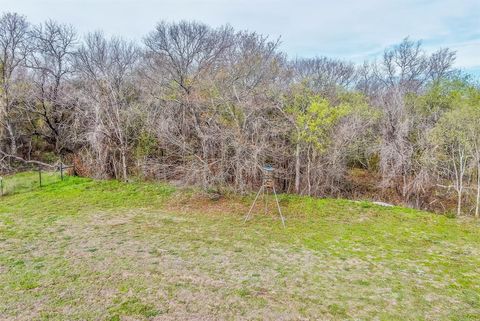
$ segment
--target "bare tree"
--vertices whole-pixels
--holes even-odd
[[[19,103],[20,99],[17,86],[17,78],[19,69],[21,69],[28,51],[28,33],[29,25],[25,17],[15,13],[4,13],[0,19],[0,83],[1,87],[0,118],[0,124],[2,127],[2,131],[8,134],[10,153],[15,155],[17,151],[17,140],[18,136],[15,130],[15,116],[12,114]]]
[[[88,142],[95,152],[98,164],[99,175],[109,173],[108,164],[112,165],[115,176],[120,177],[124,180],[128,180],[128,155],[131,142],[135,135],[129,135],[129,131],[134,127],[135,117],[135,102],[136,90],[132,76],[139,57],[139,52],[135,45],[118,38],[106,39],[100,32],[88,34],[85,42],[76,53],[76,64],[81,75],[84,87],[83,100],[83,116],[88,120],[87,127]]]
[[[45,23],[35,27],[30,33],[31,50],[27,58],[27,67],[32,70],[31,80],[33,84],[32,95],[28,105],[27,111],[41,118],[41,123],[47,126],[40,126],[34,121],[30,122],[33,134],[42,136],[46,141],[52,145],[57,153],[71,152],[72,150],[67,139],[74,112],[73,89],[70,79],[74,71],[73,64],[73,56],[77,42],[76,31],[70,26],[62,25],[50,20]]]
[[[357,75],[355,66],[353,63],[332,59],[325,57],[314,57],[316,58],[298,59],[293,62],[294,76],[297,82],[306,82],[313,91],[332,97],[336,92],[338,88],[347,88],[354,83]]]
[[[428,64],[428,68],[427,72],[430,79],[436,82],[443,79],[450,77],[456,73],[456,71],[452,69],[452,67],[456,59],[456,52],[451,50],[448,48],[443,48],[433,53],[429,58]]]
[[[194,150],[196,150],[195,146],[187,146],[187,140],[191,144],[201,146],[201,154],[194,153],[196,158],[201,164],[196,168],[201,168],[203,185],[207,187],[208,177],[210,172],[208,159],[211,155],[207,129],[204,125],[207,121],[204,105],[198,101],[199,82],[204,75],[215,71],[220,61],[220,58],[227,48],[232,45],[232,31],[230,27],[223,27],[216,29],[212,29],[206,25],[198,23],[181,22],[177,24],[169,24],[162,22],[157,25],[156,29],[145,38],[145,43],[148,49],[147,54],[155,68],[164,70],[167,74],[167,87],[170,93],[179,97],[173,101],[167,102],[171,113],[178,123],[178,131],[183,139],[181,144],[176,144],[181,150],[183,159]],[[176,84],[172,88],[171,84]]]

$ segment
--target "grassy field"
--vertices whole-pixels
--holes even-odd
[[[0,320],[403,320],[480,320],[480,225],[473,220],[457,219],[401,208],[382,208],[369,203],[340,200],[324,200],[281,195],[281,203],[288,226],[283,230],[280,220],[273,215],[256,214],[246,225],[242,219],[252,198],[225,198],[215,201],[193,190],[178,190],[166,185],[143,183],[125,184],[113,181],[94,181],[70,176],[67,180],[28,192],[0,198]]]
[[[34,171],[28,171],[20,173],[13,175],[9,175],[2,177],[2,181],[1,192],[2,195],[9,195],[18,193],[22,193],[35,190],[40,187],[40,176],[38,172]],[[45,186],[56,183],[62,180],[59,172],[51,171],[41,171],[41,185]]]

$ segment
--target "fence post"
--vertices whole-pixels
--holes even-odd
[[[39,186],[42,187],[42,179],[41,172],[41,168],[39,165],[38,169],[39,177]]]
[[[63,169],[63,164],[61,161],[60,166],[60,170],[61,180],[63,181],[64,180]]]
[[[0,195],[3,196],[3,177],[0,177]]]

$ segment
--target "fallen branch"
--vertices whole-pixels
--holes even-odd
[[[32,160],[26,160],[20,157],[3,152],[5,151],[0,150],[0,155],[3,155],[4,158],[8,158],[16,160],[22,162],[26,164],[33,164],[46,167],[53,168],[55,168],[59,165],[55,164],[53,165],[45,163],[40,161]]]

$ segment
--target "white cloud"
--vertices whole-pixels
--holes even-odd
[[[457,51],[457,62],[458,67],[469,68],[480,67],[480,39],[475,41],[463,43],[456,44],[452,44],[451,47],[452,49]]]
[[[163,19],[172,21],[184,19],[201,21],[214,25],[229,23],[236,28],[247,29],[269,35],[274,38],[282,36],[282,48],[291,56],[329,55],[360,61],[409,36],[413,39],[423,39],[428,48],[451,47],[458,52],[457,66],[467,68],[480,66],[480,60],[476,56],[479,51],[480,31],[480,0],[344,0],[326,1],[304,0],[228,0],[164,0],[160,1],[148,0],[88,0],[84,1],[64,0],[2,0],[1,8],[5,10],[16,11],[27,15],[31,21],[38,22],[50,18],[75,25],[82,33],[96,29],[103,29],[110,34],[118,34],[132,38],[140,38],[153,28],[156,22]]]

